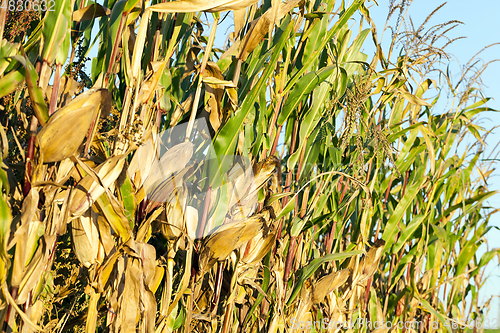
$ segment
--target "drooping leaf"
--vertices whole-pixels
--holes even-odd
[[[341,253],[329,254],[319,258],[314,259],[305,267],[299,272],[299,278],[291,294],[287,301],[287,305],[291,304],[298,294],[304,283],[307,279],[311,277],[322,264],[332,261],[345,259],[357,255],[362,254],[364,251],[357,250]]]
[[[80,22],[85,21],[104,16],[109,15],[111,14],[111,10],[97,3],[95,3],[75,11],[72,14],[72,20],[78,22]]]

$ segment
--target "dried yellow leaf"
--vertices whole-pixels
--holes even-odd
[[[110,95],[107,89],[91,89],[73,100],[67,105],[53,114],[49,119],[47,123],[39,133],[36,138],[36,143],[40,150],[41,159],[44,163],[57,162],[69,157],[73,155],[78,149],[82,143],[93,121],[95,120],[100,109],[104,107],[106,103],[109,103]]]

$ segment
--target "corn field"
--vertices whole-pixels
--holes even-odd
[[[445,48],[455,40],[449,35],[460,22],[452,21],[429,27],[428,21],[438,8],[419,26],[408,20],[409,1],[390,1],[387,27],[376,27],[370,15],[371,1],[297,0],[191,0],[173,1],[105,0],[101,4],[87,0],[9,1],[0,10],[0,322],[2,332],[412,332],[481,332],[489,302],[480,304],[478,294],[485,281],[485,267],[500,251],[493,248],[478,256],[496,210],[485,202],[496,192],[487,189],[496,157],[484,154],[491,129],[480,127],[480,117],[491,110],[481,89],[482,68],[472,59],[457,77],[442,69],[451,59]],[[231,21],[227,39],[219,27],[224,20]],[[362,52],[370,44],[374,54]],[[383,33],[390,43],[381,43]],[[90,49],[98,50],[91,60]]]

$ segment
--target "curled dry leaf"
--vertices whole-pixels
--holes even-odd
[[[255,191],[250,193],[254,179],[253,175],[253,171],[251,167],[243,168],[240,164],[236,164],[230,171],[228,175],[229,180],[228,185],[228,194],[229,198],[228,203],[230,220],[239,220],[247,217],[254,213],[258,199],[257,193]]]
[[[69,103],[74,96],[83,86],[83,85],[77,82],[74,78],[64,75],[61,77],[59,95],[57,101],[57,105],[59,108],[63,107],[68,103]],[[52,93],[53,86],[48,85],[44,91],[46,97],[49,101]]]
[[[72,14],[72,20],[78,22],[80,22],[93,19],[99,17],[106,16],[111,14],[111,10],[99,4],[95,3],[75,11]]]
[[[313,284],[309,278],[304,283],[304,284],[301,290],[301,294],[298,305],[295,311],[294,316],[298,321],[306,321],[311,318],[310,309],[313,304],[312,302],[312,298]]]
[[[158,135],[152,133],[149,130],[145,137],[146,137],[144,141],[135,152],[133,157],[127,169],[128,176],[133,182],[136,189],[140,188],[142,186],[150,171],[152,166],[153,160],[156,156],[156,148],[155,148],[158,143]]]
[[[261,217],[266,222],[264,226],[255,237],[250,240],[244,248],[244,251],[242,257],[242,262],[248,265],[256,264],[258,262],[269,252],[275,243],[276,239],[276,231],[273,225],[276,217],[274,211],[272,207],[265,207],[261,212],[256,215]]]
[[[166,13],[185,13],[203,11],[213,12],[217,12],[231,10],[236,10],[245,8],[257,2],[259,0],[213,0],[209,1],[203,0],[186,0],[182,1],[176,1],[157,4],[149,7],[152,11]]]
[[[181,118],[191,110],[195,93],[191,93],[180,105],[177,105],[174,111],[171,116],[170,121],[170,126],[175,126],[181,119]]]
[[[243,168],[240,164],[236,164],[229,172],[229,187],[228,192],[230,195],[228,207],[229,206],[228,217],[225,223],[242,219],[247,217],[254,213],[258,203],[258,191],[268,184],[269,180],[277,174],[279,170],[279,160],[276,156],[271,156],[265,160],[256,164],[251,168]]]
[[[152,245],[140,242],[136,242],[130,239],[124,248],[125,252],[114,255],[115,259],[109,262],[117,280],[112,284],[108,284],[111,288],[111,297],[109,297],[109,305],[114,310],[115,316],[113,316],[110,328],[112,332],[135,332],[139,323],[140,332],[153,332],[154,328],[156,311],[157,306],[152,287],[154,283],[157,283],[156,264],[156,250]]]
[[[73,220],[72,223],[71,233],[76,257],[84,266],[88,268],[97,261],[102,261],[104,254],[104,249],[99,237],[99,233],[98,214],[96,213],[90,208],[81,216]]]
[[[106,256],[110,256],[111,252],[115,250],[115,244],[112,236],[111,231],[110,225],[106,222],[106,220],[103,216],[99,215],[98,218],[98,228],[100,237],[105,253]]]
[[[168,239],[174,239],[179,237],[186,228],[186,219],[185,212],[186,214],[187,191],[185,185],[183,185],[174,189],[170,196],[169,200],[165,204],[165,209],[160,216],[160,230],[164,237]]]
[[[303,0],[294,0],[279,4],[279,6],[270,8],[260,17],[250,23],[250,27],[248,32],[240,45],[239,58],[245,62],[248,56],[259,44],[275,23],[283,17]]]
[[[363,258],[361,267],[363,267],[361,278],[361,281],[365,280],[374,275],[377,269],[384,249],[385,241],[379,238],[368,252],[364,258]]]
[[[236,249],[256,236],[262,229],[267,227],[265,219],[258,215],[255,215],[244,220],[223,225],[220,227],[205,240],[201,248],[199,261],[200,265],[200,272],[207,272],[216,262],[224,260]]]
[[[254,193],[267,183],[271,178],[280,172],[280,161],[276,156],[272,155],[265,160],[254,165],[253,174],[254,172],[254,178],[250,192],[250,193]]]
[[[43,249],[39,247],[31,259],[31,260],[23,270],[23,277],[21,282],[19,286],[19,293],[16,299],[16,303],[22,304],[26,302],[30,293],[34,291],[39,282],[41,278],[44,278],[44,267],[47,263],[49,257],[43,253]]]
[[[125,332],[129,333],[136,332],[137,321],[140,316],[141,288],[141,277],[142,273],[140,265],[140,261],[138,258],[126,257],[126,269],[120,272],[118,276],[124,275],[124,286],[118,298],[119,305],[116,309],[116,315],[114,323],[115,332]]]
[[[64,107],[66,104],[70,102],[73,97],[82,86],[82,85],[71,77],[65,75],[61,78],[61,82],[60,84],[62,88],[62,89],[59,96],[57,105],[60,107]]]
[[[193,144],[190,142],[183,142],[171,148],[160,157],[158,156],[159,148],[154,148],[161,143],[154,143],[152,142],[143,148],[147,151],[141,152],[144,156],[152,160],[150,170],[143,170],[143,172],[140,176],[144,181],[143,186],[146,192],[150,193],[167,181],[171,179],[173,175],[185,168],[192,156],[193,152]],[[140,158],[136,161],[131,163],[141,163]],[[138,153],[141,148],[139,148]],[[178,183],[177,186],[181,184]]]
[[[95,201],[106,191],[94,178],[93,175],[86,175],[76,186],[72,195],[70,206],[70,211],[73,216],[79,216],[92,206]],[[126,155],[120,155],[109,158],[95,169],[96,174],[101,180],[103,185],[107,187],[111,186],[121,174],[125,161]]]
[[[429,284],[433,273],[433,270],[427,270],[420,279],[417,284],[417,288],[420,293],[425,293],[425,291],[429,288]]]
[[[239,34],[240,30],[244,27],[245,23],[245,20],[246,8],[242,9],[239,9],[233,10],[234,24],[234,29],[235,39],[238,34]]]
[[[153,160],[151,168],[148,173],[143,185],[139,190],[147,195],[148,199],[153,206],[159,203],[166,202],[170,196],[174,188],[181,186],[183,182],[184,176],[191,170],[187,166],[193,154],[193,144],[190,142],[183,142],[172,147],[160,158],[157,157],[158,151],[154,149],[153,156]],[[151,208],[151,205],[148,205],[148,212]],[[141,201],[140,195],[137,200]]]
[[[321,303],[327,294],[341,286],[346,282],[349,277],[350,273],[350,269],[344,269],[339,271],[332,273],[321,278],[318,282],[314,284],[312,291],[312,296],[313,304]]]
[[[36,143],[40,150],[40,155],[43,163],[58,162],[73,155],[78,149],[82,143],[92,123],[96,118],[100,109],[109,108],[110,96],[108,89],[91,89],[73,100],[67,105],[53,114],[49,119],[46,125],[38,134],[36,138]]]
[[[207,64],[203,73],[203,80],[205,84],[205,98],[207,101],[205,108],[210,115],[209,119],[213,129],[217,131],[221,125],[225,120],[221,104],[224,93],[224,84],[232,84],[232,81],[224,81],[224,77],[221,72],[221,71],[216,63],[209,61]]]
[[[62,160],[57,171],[55,182],[58,183],[62,182],[62,181],[68,177],[70,173],[73,170],[74,164],[72,160],[68,158],[69,159]]]

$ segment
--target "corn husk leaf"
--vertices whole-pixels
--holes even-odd
[[[88,268],[98,260],[98,251],[105,252],[99,239],[98,220],[98,214],[91,209],[90,209],[81,216],[72,221],[72,229],[71,227],[73,244],[75,250],[75,254],[77,258],[84,266]]]
[[[314,305],[323,301],[327,294],[336,289],[345,283],[349,277],[350,273],[350,269],[345,269],[335,272],[325,276],[318,280],[318,282],[314,284],[314,287],[312,291],[312,301]]]
[[[261,229],[265,227],[266,223],[265,219],[258,215],[256,215],[244,220],[223,225],[213,232],[204,242],[200,251],[200,267],[202,272],[206,272],[218,261],[224,260],[236,249],[257,235]]]
[[[85,176],[76,186],[71,198],[70,211],[73,216],[79,216],[92,206],[95,201],[105,192],[107,188],[113,184],[120,175],[123,169],[126,155],[119,155],[110,158],[100,164],[92,173],[91,169],[85,166],[90,173]],[[95,180],[97,176],[100,181]],[[80,163],[80,164],[83,168],[84,164]]]
[[[46,163],[60,161],[71,156],[77,151],[88,132],[90,126],[97,116],[100,109],[105,108],[109,101],[110,96],[108,90],[104,89],[95,90],[91,89],[76,98],[63,108],[54,113],[50,118],[46,125],[38,134],[36,138],[36,142],[40,150],[41,159]]]
[[[266,207],[257,215],[263,218],[266,222],[264,226],[255,237],[250,240],[247,244],[243,246],[243,254],[241,259],[244,264],[251,265],[256,263],[260,261],[271,249],[274,245],[276,240],[276,232],[274,229],[272,224],[275,222],[275,217],[273,209],[270,207]]]
[[[285,3],[281,3],[277,6],[269,8],[264,14],[257,19],[251,22],[250,25],[249,31],[240,45],[241,49],[238,58],[245,62],[249,55],[261,42],[265,36],[274,25],[276,21],[280,20],[283,17],[303,0],[293,0]]]
[[[186,229],[186,216],[187,190],[185,186],[180,186],[173,190],[169,200],[165,204],[165,208],[164,212],[160,216],[160,228],[161,232],[165,238],[170,239],[174,239],[179,237]]]
[[[51,65],[54,61],[59,52],[61,52],[61,48],[66,50],[65,51],[64,59],[66,57],[69,47],[69,42],[66,46],[65,39],[69,36],[70,30],[71,4],[70,0],[56,1],[52,11],[47,9],[43,23],[42,32],[40,55],[44,61]],[[42,80],[48,82],[48,78]]]

